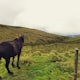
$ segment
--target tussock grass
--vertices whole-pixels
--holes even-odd
[[[14,73],[14,75],[12,76],[8,75],[7,71],[6,70],[4,64],[5,66],[5,62],[4,59],[1,60],[0,65],[0,76],[1,76],[3,80],[71,80],[73,79],[74,71],[74,58],[75,48],[79,48],[80,50],[80,46],[79,43],[71,43],[69,42],[73,39],[70,39],[66,38],[67,40],[63,40],[65,39],[65,37],[59,35],[51,34],[41,31],[32,29],[17,27],[14,28],[14,27],[4,25],[0,25],[0,42],[11,40],[13,40],[15,38],[20,34],[24,34],[25,38],[25,42],[20,59],[20,63],[21,69],[19,70],[16,68],[12,68],[11,63],[10,64],[10,68]],[[80,80],[80,64],[79,64],[78,63],[79,68],[78,66],[78,80]],[[15,65],[16,65],[17,57],[16,57],[15,61]],[[80,63],[80,55],[79,53],[79,63]],[[78,52],[80,53],[80,51]]]
[[[21,68],[19,71],[17,68],[12,68],[11,64],[10,67],[10,69],[15,73],[14,76],[12,76],[8,75],[4,66],[5,62],[2,58],[2,60],[0,64],[0,75],[3,79],[4,80],[71,80],[73,79],[74,71],[74,57],[75,47],[80,46],[79,44],[65,44],[61,43],[63,44],[56,44],[58,46],[55,46],[55,44],[48,45],[44,45],[32,46],[24,46],[24,48],[23,48],[20,60],[20,64]],[[80,68],[78,70],[78,80],[80,79],[80,70],[79,70]],[[80,62],[80,55],[79,57],[79,64]],[[15,60],[15,65],[16,63],[17,57]],[[72,45],[72,47],[68,47],[71,45]],[[64,48],[63,46],[64,44]],[[80,66],[80,64],[78,65]]]

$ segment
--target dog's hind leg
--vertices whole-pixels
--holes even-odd
[[[10,58],[5,58],[6,62],[5,66],[9,74],[12,75],[14,73],[9,70],[9,68]]]
[[[14,58],[16,57],[13,57],[12,60],[12,67],[15,67],[14,62]]]

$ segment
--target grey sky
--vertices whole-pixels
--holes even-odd
[[[51,33],[57,33],[65,35],[72,34],[80,34],[80,0],[0,0],[0,23],[2,24],[15,25],[19,26],[23,26],[27,27],[32,28],[43,30]]]

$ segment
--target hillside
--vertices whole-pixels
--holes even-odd
[[[39,30],[26,28],[22,27],[12,26],[4,25],[0,24],[0,42],[7,41],[8,40],[12,40],[17,37],[21,34],[23,34],[25,37],[25,44],[35,45],[36,44],[42,44],[49,43],[60,42],[64,41],[64,40],[66,37],[54,34],[52,34],[42,31]]]
[[[75,36],[77,37],[71,37],[67,39],[65,39],[65,42],[68,43],[80,43],[80,36]]]
[[[3,80],[73,80],[74,74],[74,62],[75,52],[75,48],[79,48],[80,50],[80,44],[76,43],[73,43],[80,39],[79,36],[74,38],[68,37],[69,38],[62,36],[48,33],[38,30],[32,29],[20,27],[3,25],[0,25],[0,42],[10,40],[12,40],[21,34],[24,34],[25,38],[25,45],[22,50],[20,58],[20,65],[21,69],[19,71],[16,66],[17,58],[17,56],[14,62],[15,66],[15,68],[14,69],[10,63],[10,69],[14,74],[13,76],[9,75],[6,70],[5,67],[5,61],[2,57],[2,59],[0,63],[0,76],[2,79]],[[79,64],[78,63],[79,68],[78,69],[78,79],[76,80],[80,80],[80,64]],[[36,44],[45,44],[47,45],[35,45]],[[80,54],[79,55],[79,63],[80,63]],[[34,45],[36,46],[28,46],[30,45]],[[53,43],[51,44],[46,44],[47,43]],[[26,44],[30,44],[28,45],[26,47]],[[66,44],[67,43],[69,44]],[[72,43],[74,44],[71,44]]]

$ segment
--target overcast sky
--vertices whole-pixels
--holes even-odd
[[[0,24],[5,24],[12,25],[23,26],[36,29],[42,30],[52,33],[56,33],[65,35],[74,34],[80,34],[80,0],[0,0]]]

